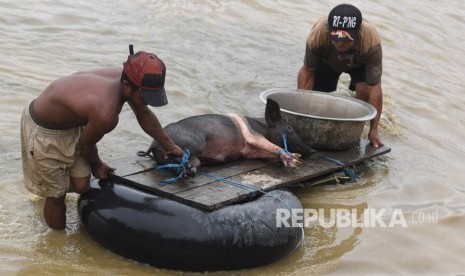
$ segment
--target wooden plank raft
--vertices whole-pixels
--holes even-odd
[[[188,205],[210,211],[248,199],[255,195],[254,190],[237,187],[235,183],[263,191],[268,191],[301,182],[308,181],[341,170],[341,166],[314,156],[303,160],[300,169],[292,169],[284,167],[278,167],[276,162],[262,160],[246,159],[226,164],[211,166],[203,166],[199,168],[199,172],[195,178],[183,179],[175,183],[169,184],[161,182],[175,175],[160,173],[155,170],[155,162],[146,157],[127,157],[111,161],[110,165],[116,169],[112,176],[127,184]],[[319,151],[320,155],[339,160],[347,166],[351,166],[391,151],[388,147],[373,148],[367,140],[361,140],[359,145],[343,151],[333,151],[327,152]]]

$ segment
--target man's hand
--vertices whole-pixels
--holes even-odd
[[[92,172],[93,176],[99,179],[108,179],[108,174],[113,172],[114,170],[115,172],[115,168],[110,167],[106,164],[102,162],[99,165],[92,168]]]
[[[376,148],[381,147],[384,145],[381,141],[379,137],[378,133],[376,129],[370,129],[368,136],[370,142],[372,146]]]
[[[183,152],[181,148],[179,146],[175,145],[170,148],[166,150],[166,149],[164,150],[163,155],[165,159],[168,159],[170,155],[175,156],[183,156]]]

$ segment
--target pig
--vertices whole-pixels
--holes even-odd
[[[300,157],[308,157],[316,151],[305,143],[294,131],[292,126],[282,119],[279,104],[268,98],[265,111],[265,118],[255,118],[245,117],[235,114],[224,115],[218,114],[208,114],[189,117],[168,125],[164,129],[174,142],[184,150],[188,149],[190,153],[186,177],[194,177],[200,164],[209,165],[228,162],[242,158],[251,158],[280,159],[285,167],[299,168],[301,161]],[[154,140],[147,150],[138,152],[138,156],[150,156],[158,165],[170,163],[180,163],[180,158],[165,159],[163,147]],[[284,151],[283,134],[286,138],[288,152]]]

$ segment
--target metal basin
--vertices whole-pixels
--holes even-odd
[[[271,99],[275,101],[280,105],[282,117],[293,126],[296,132],[311,146],[316,149],[333,150],[339,150],[348,148],[359,142],[365,123],[376,116],[376,109],[371,105],[363,101],[354,98],[320,92],[304,90],[280,89],[273,89],[264,91],[259,95],[262,102],[266,103],[267,99]]]

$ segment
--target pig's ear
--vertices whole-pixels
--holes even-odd
[[[267,99],[267,101],[265,113],[265,117],[266,121],[269,126],[274,127],[281,119],[280,107],[279,107],[278,103],[270,99]]]

